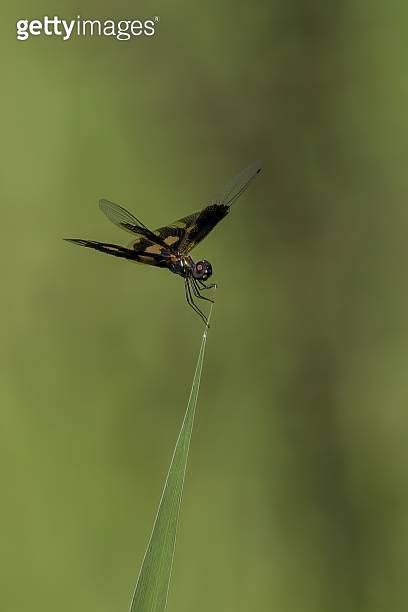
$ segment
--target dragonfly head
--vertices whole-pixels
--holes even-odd
[[[210,263],[206,260],[202,260],[195,263],[192,268],[192,275],[196,280],[205,281],[212,275],[212,267]]]

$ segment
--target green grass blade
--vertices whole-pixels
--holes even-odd
[[[197,401],[206,343],[207,333],[207,327],[203,335],[190,394],[186,411],[174,451],[162,494],[153,528],[136,585],[131,605],[130,612],[163,612],[166,608],[177,535],[177,529],[189,449]]]

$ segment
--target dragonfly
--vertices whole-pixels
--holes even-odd
[[[245,191],[262,169],[261,162],[257,161],[252,163],[233,178],[226,186],[219,196],[201,210],[155,230],[151,230],[140,220],[125,208],[106,199],[100,200],[99,207],[109,220],[122,229],[133,234],[133,239],[126,247],[115,244],[75,238],[65,238],[66,241],[117,257],[139,263],[167,269],[184,279],[185,298],[189,306],[200,316],[207,327],[209,320],[197,303],[198,299],[210,302],[215,301],[203,294],[204,290],[216,288],[216,283],[207,283],[213,272],[212,264],[205,259],[195,262],[189,253],[199,244],[229,212],[232,206]]]

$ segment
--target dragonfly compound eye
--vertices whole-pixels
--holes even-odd
[[[212,268],[211,263],[205,260],[197,262],[194,266],[193,271],[193,275],[195,279],[204,281],[208,279],[212,274]]]

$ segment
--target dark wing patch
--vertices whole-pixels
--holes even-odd
[[[115,244],[79,239],[64,239],[72,243],[94,249],[107,254],[141,263],[159,267],[168,267],[169,261],[169,255],[163,252],[151,252],[140,250],[138,251],[120,246]]]
[[[202,210],[180,219],[169,226],[163,227],[154,231],[163,238],[165,243],[170,244],[166,241],[171,240],[171,247],[176,250],[179,254],[184,255],[188,253],[200,242],[205,238],[208,234],[228,213],[231,206],[244,192],[252,181],[261,171],[261,165],[258,161],[251,164],[230,181],[218,197],[214,199],[213,203]]]
[[[160,255],[164,257],[170,257],[174,254],[171,248],[167,245],[163,246],[161,244],[155,243],[141,235],[133,240],[128,244],[128,249],[137,252],[141,252],[151,254]]]
[[[185,218],[186,222],[183,239],[181,241],[179,247],[180,252],[184,254],[188,253],[200,242],[205,238],[208,234],[229,212],[229,207],[221,204],[211,204],[199,212],[193,214]]]
[[[203,239],[228,212],[229,208],[226,206],[212,204],[202,210],[187,216],[178,220],[172,224],[155,230],[169,247],[183,255],[187,254],[191,249]]]
[[[190,216],[175,222],[169,225],[154,230],[154,234],[159,236],[162,244],[166,245],[166,247],[171,253],[177,254],[179,251],[180,244],[185,235],[185,231],[187,226],[187,220],[194,215],[190,215]]]

